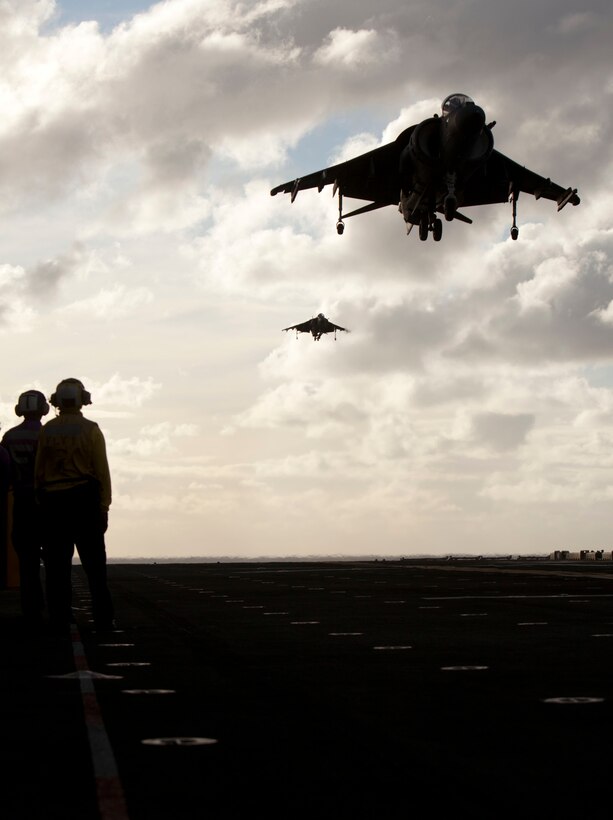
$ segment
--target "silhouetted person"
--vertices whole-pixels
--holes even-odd
[[[0,444],[0,493],[7,493],[10,481],[10,458],[7,450]]]
[[[10,475],[10,458],[8,453],[4,447],[0,445],[0,493],[2,492],[6,493],[9,487]]]
[[[59,415],[42,427],[35,467],[35,483],[42,507],[46,546],[45,554],[47,603],[52,627],[61,632],[69,628],[71,617],[71,566],[75,545],[88,580],[92,601],[94,623],[97,630],[114,629],[113,605],[107,585],[106,553],[104,536],[108,523],[108,511],[111,501],[111,483],[104,436],[96,423],[83,417],[80,407],[91,404],[91,397],[79,380],[70,378],[59,383],[49,402],[59,410]]]
[[[7,451],[0,444],[0,590],[6,586],[7,578],[7,497],[9,484],[10,470],[10,459]]]
[[[12,542],[19,561],[21,607],[25,622],[34,626],[41,624],[44,601],[40,573],[40,565],[42,554],[42,532],[39,507],[36,500],[34,485],[34,467],[42,417],[50,411],[43,393],[31,389],[20,395],[15,410],[16,416],[25,418],[23,422],[5,433],[1,442],[10,455],[10,480],[13,491],[13,509]]]

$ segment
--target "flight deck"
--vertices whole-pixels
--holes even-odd
[[[613,760],[613,564],[489,560],[291,562],[109,564],[109,583],[116,605],[118,630],[97,634],[90,620],[88,586],[80,565],[73,567],[75,623],[68,637],[28,633],[20,626],[18,590],[0,591],[0,631],[2,638],[2,817],[6,820],[117,820],[281,818],[533,818],[610,818],[609,785]]]

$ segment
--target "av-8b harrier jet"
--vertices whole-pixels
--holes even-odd
[[[406,223],[408,234],[417,224],[420,240],[426,240],[431,232],[435,241],[441,241],[443,226],[439,213],[448,221],[457,220],[471,224],[472,220],[457,209],[511,201],[512,207],[511,238],[517,239],[519,231],[516,223],[517,201],[521,192],[556,201],[559,211],[569,203],[579,205],[577,189],[563,187],[527,169],[494,149],[492,132],[495,122],[485,123],[485,112],[467,94],[453,93],[442,102],[442,116],[436,115],[406,129],[392,142],[350,160],[287,182],[272,189],[271,194],[290,193],[292,203],[300,190],[316,188],[320,191],[327,185],[333,185],[333,195],[339,194],[339,216],[336,224],[339,235],[344,232],[344,219],[391,205],[397,206]],[[370,201],[367,205],[343,214],[343,197]]]
[[[318,315],[304,322],[283,329],[284,331],[295,330],[296,334],[304,332],[310,332],[313,336],[314,341],[319,341],[323,334],[334,332],[334,337],[336,340],[336,332],[341,331],[350,332],[345,328],[331,322],[325,317],[323,313],[319,313]]]

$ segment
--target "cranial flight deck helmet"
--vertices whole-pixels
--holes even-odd
[[[15,414],[20,417],[31,414],[44,416],[49,412],[49,406],[43,393],[36,390],[27,390],[19,396],[17,405],[15,407]]]
[[[84,386],[80,380],[73,378],[68,378],[61,381],[57,386],[56,390],[50,397],[50,403],[61,410],[74,408],[79,409],[84,405],[88,405],[92,403],[91,398],[91,394],[85,390]]]

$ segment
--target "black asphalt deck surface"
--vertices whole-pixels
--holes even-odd
[[[197,818],[560,818],[610,818],[613,814],[613,565],[609,563],[353,561],[310,563],[113,564],[108,569],[121,631],[97,636],[92,630],[82,569],[74,567],[77,631],[89,671],[122,677],[94,679],[95,697],[110,744],[130,820]],[[97,798],[93,767],[108,768],[108,760],[94,761],[79,679],[47,677],[75,672],[74,640],[24,634],[18,618],[18,592],[0,591],[2,732],[0,817],[4,820],[90,820],[123,816]],[[142,743],[157,738],[181,738],[158,746]],[[173,690],[140,695],[126,690]],[[217,740],[198,746],[191,738]]]

